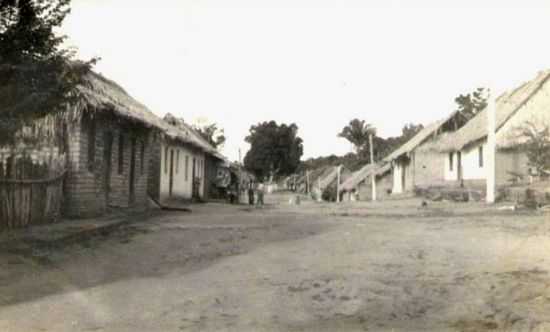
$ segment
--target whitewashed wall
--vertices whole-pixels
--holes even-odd
[[[473,180],[486,179],[486,175],[487,169],[486,170],[487,160],[487,146],[486,142],[481,142],[477,144],[470,148],[462,151],[463,180]],[[479,147],[482,147],[483,151],[483,166],[480,166],[479,161]]]
[[[204,153],[197,153],[186,147],[179,145],[168,145],[168,149],[166,149],[166,143],[161,147],[160,192],[161,201],[170,198],[170,154],[172,150],[174,154],[174,161],[172,197],[176,198],[191,199],[192,195],[192,182],[193,158],[195,158],[196,166],[196,172],[195,176],[201,179],[201,183],[199,191],[199,196],[204,197],[204,190],[205,158]]]
[[[395,162],[392,166],[393,182],[392,193],[395,194],[403,193],[404,188],[403,187],[402,178],[402,174],[404,170],[404,169],[401,163],[399,163]]]

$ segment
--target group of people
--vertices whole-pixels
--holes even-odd
[[[248,192],[247,190],[249,206],[250,205],[263,206],[264,204],[264,184],[261,182],[258,183],[252,182],[249,185]],[[255,197],[256,195],[256,199],[255,201]]]
[[[247,191],[248,197],[248,201],[249,205],[264,206],[264,199],[265,187],[262,182],[249,182]],[[233,183],[235,184],[229,186],[227,193],[227,198],[231,204],[239,204],[239,195],[240,191],[238,183]]]

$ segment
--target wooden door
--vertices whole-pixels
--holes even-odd
[[[110,132],[104,132],[104,149],[103,153],[104,169],[103,171],[104,175],[104,187],[105,197],[108,205],[111,188],[111,183],[112,161],[112,156],[113,134]]]
[[[196,160],[193,156],[192,163],[192,175],[191,180],[192,178],[192,198],[197,198],[198,194],[197,187],[195,179],[196,175]]]
[[[136,151],[136,140],[134,137],[131,142],[131,155],[130,164],[129,185],[129,203],[131,204],[135,202],[135,173]]]
[[[169,176],[169,195],[170,197],[173,195],[173,191],[174,173],[174,152],[172,148],[170,151],[170,157]]]
[[[462,180],[463,176],[463,171],[461,159],[461,153],[459,150],[457,153],[457,180],[460,181]]]
[[[402,163],[401,168],[401,184],[402,192],[405,192],[406,190],[406,174],[407,168],[405,163]]]

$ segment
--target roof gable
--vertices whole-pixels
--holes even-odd
[[[537,95],[548,82],[550,78],[550,69],[539,73],[534,79],[523,84],[510,92],[506,92],[499,96],[495,101],[496,113],[496,123],[497,135],[499,135],[499,131],[505,126],[508,121],[519,113],[523,109],[525,105]],[[454,133],[448,135],[435,144],[435,149],[441,151],[458,151],[486,138],[487,134],[487,108],[477,114],[468,122],[464,126]]]

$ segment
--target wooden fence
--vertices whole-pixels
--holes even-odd
[[[55,222],[59,218],[63,194],[63,180],[66,172],[62,172],[60,175],[46,180],[20,180],[0,179],[0,230],[24,227],[30,225],[42,224]]]

